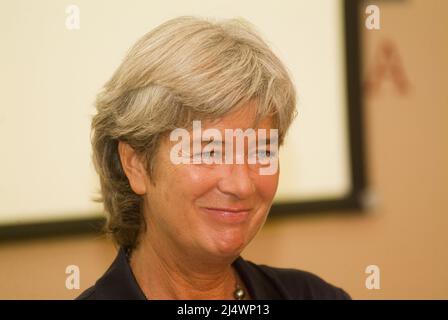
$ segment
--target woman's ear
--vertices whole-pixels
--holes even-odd
[[[145,166],[138,155],[133,148],[126,143],[119,141],[118,146],[118,150],[122,166],[123,169],[129,181],[131,187],[133,191],[137,194],[142,195],[146,193],[146,183],[148,178]]]

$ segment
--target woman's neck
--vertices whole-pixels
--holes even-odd
[[[174,248],[169,248],[166,244],[162,246],[160,241],[153,239],[150,240],[143,238],[138,247],[132,252],[130,262],[131,268],[140,287],[148,299],[182,299],[186,300],[215,299],[233,299],[233,294],[235,289],[237,278],[237,274],[231,265],[232,261],[230,260],[215,261],[211,262],[206,259],[199,260],[181,251]]]

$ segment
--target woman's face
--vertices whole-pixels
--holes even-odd
[[[247,164],[247,158],[244,164],[224,164],[174,164],[170,158],[171,149],[176,143],[167,138],[162,141],[156,156],[154,175],[155,185],[146,180],[145,211],[147,230],[146,237],[167,245],[175,245],[179,250],[183,250],[197,256],[236,257],[253,238],[265,222],[269,210],[278,185],[279,170],[270,175],[261,175],[258,165]],[[246,107],[212,123],[202,121],[202,131],[208,128],[215,128],[220,130],[225,141],[224,129],[240,129],[245,130],[253,124],[256,105],[250,104]],[[266,129],[268,137],[273,118],[267,117],[260,122],[256,129]]]

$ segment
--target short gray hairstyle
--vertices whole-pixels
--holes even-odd
[[[149,177],[153,173],[155,156],[162,137],[175,128],[186,128],[195,120],[217,119],[253,101],[257,104],[256,121],[272,115],[278,132],[279,145],[283,143],[285,135],[296,114],[296,98],[295,89],[287,70],[250,23],[240,18],[218,21],[188,16],[168,20],[143,36],[129,51],[119,67],[98,95],[95,103],[97,112],[92,121],[92,135],[93,161],[100,178],[101,197],[107,217],[105,228],[117,245],[130,249],[136,248],[140,234],[146,227],[142,209],[142,197],[134,193],[122,168],[118,151],[118,142],[123,141],[144,157]]]

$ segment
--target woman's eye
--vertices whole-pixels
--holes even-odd
[[[214,157],[219,155],[219,152],[218,152],[214,150],[208,152],[204,152],[202,153],[202,157],[209,158]]]
[[[261,158],[270,158],[275,156],[275,152],[268,150],[262,150],[258,151],[258,157]]]

